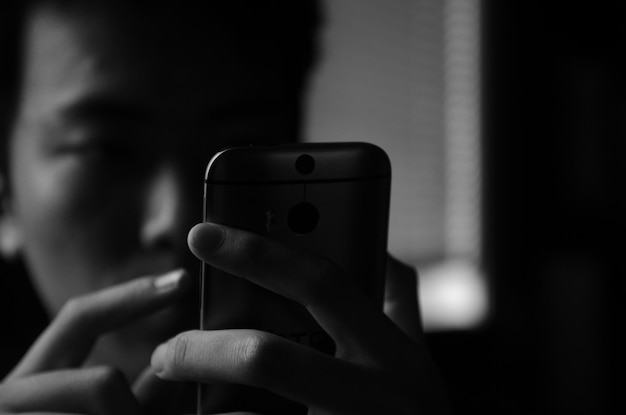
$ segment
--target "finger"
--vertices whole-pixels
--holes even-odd
[[[260,414],[249,412],[231,412],[227,413],[217,414],[218,415],[258,415]]]
[[[53,321],[32,346],[25,356],[7,378],[9,380],[38,372],[78,366],[89,352],[99,335],[171,304],[180,297],[191,282],[190,277],[181,269],[156,277],[142,277],[104,290],[78,297],[67,302]]]
[[[217,414],[218,415],[258,415],[260,414],[249,412],[231,412],[227,413]]]
[[[387,262],[387,273],[385,287],[385,295],[384,312],[401,330],[414,340],[420,339],[422,331],[422,324],[420,311],[418,301],[418,277],[415,269],[400,262],[389,254]]]
[[[55,412],[51,412],[45,411],[47,412],[20,412],[20,415],[75,415],[77,414],[67,413]],[[9,415],[7,414],[1,414],[4,415]]]
[[[156,415],[165,414],[172,414],[177,412],[184,401],[189,400],[190,405],[187,405],[191,408],[195,398],[196,384],[191,385],[180,382],[167,381],[160,378],[156,375],[151,367],[147,367],[138,377],[133,384],[132,390],[140,405],[144,414]],[[189,387],[193,387],[193,394],[189,394],[185,395]]]
[[[338,351],[367,347],[382,347],[381,342],[373,341],[371,333],[375,332],[384,338],[389,336],[396,337],[398,333],[393,334],[391,329],[398,331],[363,293],[352,285],[340,268],[327,259],[249,232],[209,223],[197,225],[191,230],[188,240],[190,248],[194,254],[207,263],[228,273],[239,276],[277,293],[292,299],[304,305],[320,325],[336,341]],[[383,352],[379,349],[377,355]]]
[[[75,413],[137,415],[140,409],[123,374],[116,370],[109,367],[93,367],[84,369],[50,372],[34,375],[3,383],[0,387],[0,412],[60,412]]]
[[[395,394],[386,388],[394,383],[391,379],[388,383],[381,372],[362,368],[357,365],[335,358],[269,333],[253,330],[223,330],[219,331],[191,331],[182,333],[157,348],[152,356],[151,363],[157,375],[165,379],[203,382],[208,383],[233,383],[266,389],[312,408],[323,408],[341,413],[369,413],[364,409],[372,409]],[[408,358],[403,363],[407,368],[413,365]]]

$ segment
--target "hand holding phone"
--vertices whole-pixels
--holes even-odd
[[[206,203],[207,222],[194,227],[189,234],[189,244],[193,253],[207,264],[205,330],[183,333],[158,348],[152,359],[157,374],[164,379],[198,381],[206,384],[213,411],[250,411],[262,413],[414,413],[437,414],[449,413],[446,392],[417,327],[411,338],[382,313],[382,277],[385,273],[388,177],[371,187],[370,180],[380,180],[379,174],[354,177],[346,184],[334,177],[338,170],[327,170],[322,166],[357,166],[359,171],[376,171],[376,158],[354,156],[353,145],[338,144],[321,150],[325,155],[319,156],[310,149],[267,149],[273,162],[259,170],[256,163],[268,157],[234,155],[244,164],[234,170],[212,163],[214,175],[207,175]],[[389,275],[396,309],[410,310],[410,304],[416,305],[415,275],[398,275],[404,267],[390,267],[397,272]],[[289,337],[294,330],[309,333],[322,330],[332,339],[334,353],[323,353],[302,339]],[[317,215],[308,206],[301,212],[291,212],[303,203],[314,205]],[[341,251],[335,247],[362,246],[369,248]],[[301,223],[289,218],[290,214],[305,216]],[[417,306],[405,317],[417,319]],[[320,231],[325,229],[339,232],[334,236]],[[326,206],[342,207],[328,213]],[[382,194],[383,204],[376,204]]]
[[[161,346],[153,353],[152,364],[158,376],[167,380],[203,382],[207,388],[207,398],[223,399],[219,402],[212,401],[208,413],[241,411],[278,414],[316,413],[333,414],[450,414],[445,388],[419,330],[411,338],[375,306],[362,292],[351,285],[342,270],[323,257],[250,232],[210,223],[194,226],[189,235],[189,247],[197,257],[217,268],[227,270],[233,277],[252,282],[303,305],[336,343],[336,354],[331,356],[273,334],[258,330],[242,329],[191,331],[182,333]],[[415,277],[392,267],[387,277],[395,286],[397,309],[407,310],[406,305],[416,301]],[[302,405],[299,410],[284,402],[294,402]],[[280,402],[278,396],[289,400]]]

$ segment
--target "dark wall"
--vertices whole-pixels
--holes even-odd
[[[483,110],[485,177],[484,211],[486,268],[491,281],[493,305],[491,320],[483,330],[473,332],[428,334],[432,349],[463,413],[515,413],[582,414],[624,413],[626,404],[622,397],[625,345],[622,332],[626,315],[625,258],[626,208],[622,194],[626,189],[626,6],[626,1],[582,2],[555,0],[544,2],[483,0]]]
[[[620,334],[624,319],[625,274],[623,265],[626,210],[621,195],[626,175],[626,72],[622,63],[626,54],[626,15],[623,2],[586,2],[558,1],[543,2],[484,0],[484,86],[485,210],[487,267],[493,283],[494,312],[490,332],[493,355],[487,357],[489,382],[494,380],[511,392],[511,398],[533,413],[610,413],[621,413],[621,358],[625,345]]]

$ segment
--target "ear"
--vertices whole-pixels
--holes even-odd
[[[0,176],[0,255],[8,260],[15,258],[21,250],[22,246],[22,237],[21,230],[16,221],[12,209],[10,197],[6,191],[6,189],[4,177]]]

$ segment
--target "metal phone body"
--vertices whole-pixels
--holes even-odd
[[[376,306],[382,309],[387,246],[391,169],[389,160],[384,151],[375,145],[363,143],[304,143],[284,145],[232,147],[217,153],[210,161],[205,174],[204,220],[250,231],[327,257],[336,263],[354,283],[355,289],[363,289]],[[203,272],[203,329],[252,328],[272,332],[329,353],[334,350],[303,306],[238,277],[232,276],[206,266]]]

